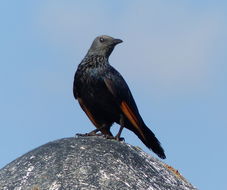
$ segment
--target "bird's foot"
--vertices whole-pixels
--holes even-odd
[[[87,133],[83,134],[77,133],[76,136],[102,136],[102,134],[101,133],[89,132],[91,133]]]
[[[105,135],[103,136],[107,139],[113,139],[115,138],[111,135]]]
[[[115,136],[114,138],[114,136],[106,135],[105,134],[105,138],[108,139],[113,139],[119,141],[123,141],[126,140],[122,137]]]
[[[126,140],[122,137],[116,137],[118,136],[114,137],[115,140],[120,141],[124,141]]]

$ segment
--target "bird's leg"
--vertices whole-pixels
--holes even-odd
[[[98,132],[102,129],[99,128],[95,128],[97,129],[90,131],[92,132],[86,133],[86,136],[100,136],[102,134],[97,134],[97,132]]]
[[[120,129],[116,136],[114,138],[119,141],[123,141],[125,139],[121,137],[120,137],[123,129],[124,127],[124,119],[122,114],[120,117]]]
[[[83,134],[78,133],[75,135],[80,136],[101,136],[104,134],[99,133],[101,134],[97,134],[97,132],[102,131],[100,130],[106,127],[106,125],[101,126],[103,127],[97,128],[96,129],[91,131],[91,132]]]

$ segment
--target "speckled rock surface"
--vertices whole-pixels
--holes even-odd
[[[152,157],[141,150],[123,142],[118,142],[114,140],[109,140],[102,137],[80,137],[76,138],[67,138],[48,143],[33,150],[15,160],[0,170],[0,190],[75,190],[93,190],[97,189],[102,190],[111,190],[142,189],[157,190],[190,190],[195,189],[191,184],[176,175],[164,166],[164,164],[157,159]]]

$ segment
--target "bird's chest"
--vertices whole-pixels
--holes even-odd
[[[108,74],[109,70],[104,68],[87,68],[82,71],[83,70],[79,70],[79,74],[78,72],[75,83],[77,96],[80,100],[81,98],[84,104],[96,118],[102,118],[105,114],[105,118],[112,118],[109,120],[118,120],[119,107],[116,102],[113,95],[112,94],[108,89],[104,81]]]
[[[79,92],[81,97],[92,99],[96,100],[96,99],[100,98],[106,94],[106,90],[107,90],[103,79],[104,75],[104,71],[100,70],[102,69],[94,68],[90,68],[92,69],[86,69],[86,71],[84,71],[82,75],[78,80],[77,82],[79,83],[80,88],[80,92]]]

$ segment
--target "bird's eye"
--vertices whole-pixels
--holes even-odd
[[[104,38],[101,37],[100,40],[101,43],[104,42]]]

